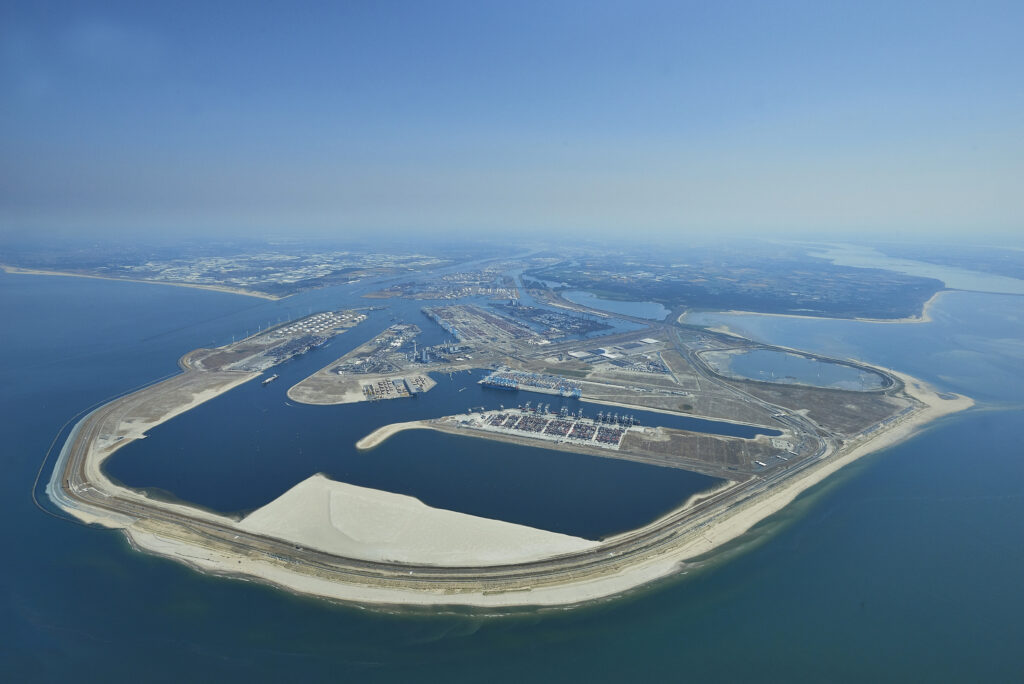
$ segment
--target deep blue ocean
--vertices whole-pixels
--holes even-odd
[[[1024,297],[965,293],[945,294],[932,309],[933,323],[901,325],[742,316],[705,316],[765,341],[894,367],[979,400],[977,409],[941,422],[909,442],[858,462],[721,552],[702,570],[603,604],[574,609],[480,617],[467,611],[385,614],[299,597],[248,582],[204,576],[177,563],[132,552],[121,534],[54,518],[36,508],[30,495],[41,460],[66,421],[100,401],[176,371],[179,355],[199,346],[217,345],[259,325],[352,301],[359,286],[317,291],[277,302],[191,289],[84,279],[0,274],[0,433],[4,463],[0,518],[7,551],[1,569],[3,592],[0,667],[6,681],[268,681],[286,678],[319,681],[680,681],[1019,681],[1024,673],[1024,588],[1024,452],[1020,438],[1024,415]],[[218,398],[260,410],[289,384],[284,377],[266,388],[255,386]],[[389,312],[378,312],[372,320],[340,338],[365,339],[391,322]],[[206,419],[194,411],[153,430],[152,449],[162,429],[172,444],[177,422]],[[296,361],[289,374],[326,364],[342,348],[333,346],[321,358]],[[344,468],[322,453],[299,470]],[[413,321],[421,304],[391,300],[388,304]],[[352,449],[347,433],[336,442],[342,457]],[[225,510],[250,507],[256,498],[224,504]],[[255,466],[271,464],[266,455],[251,454]],[[236,448],[232,458],[249,457],[248,448]],[[153,482],[173,492],[174,482]],[[424,337],[435,334],[423,320]]]

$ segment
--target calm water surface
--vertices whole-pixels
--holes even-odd
[[[879,268],[911,275],[941,280],[947,288],[981,292],[1024,295],[1024,280],[961,268],[889,256],[875,249],[859,245],[836,245],[812,254],[829,260],[838,265],[862,268]]]
[[[1023,670],[1024,612],[1024,466],[1018,437],[1024,418],[1024,299],[1009,296],[952,294],[938,300],[932,324],[898,325],[735,317],[718,320],[769,342],[888,365],[982,400],[982,408],[946,421],[888,452],[861,461],[760,527],[702,572],[607,604],[570,611],[525,612],[496,619],[457,613],[389,616],[296,597],[250,583],[204,576],[175,563],[131,552],[121,535],[52,518],[33,506],[29,492],[42,456],[64,421],[95,402],[176,370],[176,358],[196,346],[227,343],[241,327],[334,304],[347,290],[324,290],[277,302],[172,287],[0,274],[0,307],[5,333],[0,339],[0,434],[4,457],[0,525],[6,541],[0,663],[7,681],[270,681],[284,678],[317,681],[635,681],[639,679],[710,681],[1016,681]]]
[[[443,416],[481,407],[491,409],[531,402],[595,416],[600,409],[623,413],[623,409],[533,393],[501,391],[476,384],[485,371],[434,374],[439,384],[419,398],[334,406],[307,406],[288,400],[287,389],[367,338],[391,312],[373,312],[366,332],[361,326],[338,337],[328,345],[276,368],[279,379],[266,387],[254,380],[150,431],[148,438],[123,447],[105,465],[106,473],[128,486],[150,489],[223,512],[240,513],[264,505],[309,476],[319,472],[339,481],[411,495],[433,506],[595,539],[645,524],[700,491],[716,486],[719,480],[680,470],[422,431],[402,433],[369,452],[358,452],[352,445],[375,428],[391,423]],[[645,411],[627,411],[645,425],[658,425],[747,438],[780,434],[777,430]]]
[[[585,291],[572,290],[561,293],[563,297],[571,302],[599,310],[653,320],[663,320],[671,311],[658,302],[630,301],[625,301],[606,299]]]
[[[885,379],[879,373],[863,371],[854,367],[820,360],[784,351],[758,349],[739,353],[721,352],[705,352],[701,357],[717,372],[730,377],[780,383],[792,383],[822,387],[855,390],[867,390],[878,389],[884,386]]]
[[[241,512],[262,506],[305,478],[319,472],[339,481],[413,496],[432,506],[594,539],[643,525],[697,493],[717,485],[719,480],[686,471],[421,430],[401,432],[373,450],[360,452],[352,445],[380,425],[461,411],[470,406],[488,405],[491,409],[525,394],[485,389],[474,382],[482,373],[441,376],[439,384],[422,398],[326,407],[296,405],[285,398],[286,388],[306,372],[284,366],[281,379],[268,387],[251,382],[151,431],[149,437],[120,449],[108,462],[105,472],[129,486],[156,489],[221,512]],[[324,359],[317,359],[314,368],[324,365]],[[724,428],[744,428],[721,423]]]

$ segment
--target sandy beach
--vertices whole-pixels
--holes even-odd
[[[246,516],[238,525],[239,529],[279,538],[341,556],[379,562],[398,562],[438,566],[495,565],[521,563],[593,549],[598,542],[501,521],[430,507],[413,497],[334,481],[322,475],[315,475],[296,485],[280,497]]]
[[[495,609],[519,606],[553,606],[577,604],[614,596],[685,571],[687,562],[739,537],[759,522],[783,509],[799,495],[865,455],[884,449],[908,438],[932,421],[973,406],[973,400],[958,395],[951,399],[943,399],[924,383],[903,374],[897,374],[906,384],[908,393],[926,405],[922,410],[903,420],[891,429],[862,440],[845,453],[825,460],[796,478],[721,513],[697,521],[681,538],[641,559],[618,565],[613,564],[594,575],[581,574],[571,580],[496,592],[468,589],[456,592],[420,587],[352,584],[333,582],[325,578],[296,571],[285,564],[236,557],[209,549],[197,549],[186,541],[143,528],[128,530],[134,544],[149,551],[178,558],[199,569],[218,574],[255,576],[267,582],[295,592],[363,604],[419,606],[458,605]],[[638,533],[634,531],[617,537]]]
[[[415,569],[406,574],[337,575],[275,554],[240,553],[227,542],[192,532],[188,526],[147,517],[132,520],[89,504],[79,506],[68,497],[53,496],[56,503],[83,520],[124,528],[134,547],[175,559],[205,572],[266,582],[295,592],[362,604],[419,606],[458,605],[488,608],[567,605],[607,598],[684,571],[688,562],[734,539],[793,501],[797,496],[863,456],[905,440],[933,421],[974,405],[971,399],[957,395],[942,395],[915,378],[889,370],[905,384],[905,392],[919,403],[919,408],[881,430],[851,439],[839,453],[831,453],[791,478],[765,490],[753,490],[732,499],[737,487],[732,483],[694,497],[675,510],[643,527],[597,542],[433,508],[409,497],[355,487],[315,475],[240,521],[179,503],[156,502],[107,480],[99,466],[114,451],[159,424],[250,379],[257,374],[187,373],[131,396],[123,410],[106,414],[95,441],[89,443],[86,469],[90,486],[108,496],[133,501],[244,533],[286,538],[288,543],[364,560],[414,563],[412,567],[477,566],[518,562],[555,556],[554,564],[571,563],[575,556],[597,560],[579,569],[519,580],[514,573],[494,584],[475,580],[417,579]],[[356,447],[368,450],[401,430],[431,427],[429,423],[412,421],[382,427],[361,440]],[[640,546],[620,559],[617,552],[601,551],[664,529],[676,530],[658,544]],[[689,518],[673,518],[685,510],[692,511]],[[58,480],[52,480],[48,492],[59,488]],[[686,521],[674,529],[673,519]]]
[[[253,297],[270,300],[279,300],[283,297],[240,288],[225,286],[185,283],[165,281],[125,278],[68,272],[31,269],[8,265],[0,264],[0,268],[7,273],[22,275],[38,275],[85,278],[105,280],[120,282],[129,282],[158,285],[164,285],[207,290]]]
[[[920,323],[928,323],[932,321],[930,313],[932,307],[941,296],[951,291],[947,289],[937,292],[925,302],[920,315],[895,319],[884,319],[859,317],[853,318],[818,316],[795,314],[769,313],[735,310],[724,311],[713,313],[720,314],[768,317],[793,318],[819,320],[851,320],[861,322],[889,324]],[[685,312],[677,317],[677,323],[686,324],[685,318],[692,312]],[[719,329],[708,328],[713,331]]]
[[[410,421],[395,423],[383,426],[377,429],[356,442],[355,447],[360,450],[368,450],[378,446],[395,434],[406,430],[415,429],[435,429],[433,425],[425,421]]]

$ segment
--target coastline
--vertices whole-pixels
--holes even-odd
[[[214,383],[197,391],[188,391],[189,399],[166,407],[161,413],[144,420],[118,420],[116,431],[121,434],[103,444],[98,438],[89,443],[83,468],[91,485],[103,491],[108,496],[112,493],[126,500],[160,506],[168,510],[207,520],[232,521],[229,517],[217,514],[183,503],[157,502],[137,491],[112,483],[102,471],[102,464],[122,447],[136,440],[145,438],[149,430],[238,386],[259,377],[260,373],[214,373],[197,371],[187,371],[100,408],[86,416],[77,424],[62,450],[58,465],[54,470],[47,492],[61,508],[84,522],[125,529],[126,533],[139,520],[100,509],[79,505],[54,494],[59,491],[60,462],[67,460],[65,450],[71,445],[81,426],[105,409],[120,402],[133,399],[144,401],[148,394],[162,387],[166,391],[167,382],[186,385],[192,378],[208,376]]]
[[[280,300],[285,297],[268,294],[246,289],[227,286],[210,285],[128,278],[68,272],[24,268],[0,263],[0,269],[9,274],[20,275],[36,275],[87,278],[119,282],[127,282],[157,285],[164,285],[206,290],[253,297],[274,301]]]
[[[135,548],[176,560],[203,572],[272,584],[300,594],[365,605],[388,606],[461,606],[488,609],[534,606],[566,606],[610,598],[682,572],[710,551],[742,535],[764,519],[782,510],[803,492],[862,457],[906,440],[937,419],[973,406],[972,399],[951,393],[942,395],[921,380],[884,368],[904,383],[904,393],[916,403],[915,410],[870,433],[853,436],[840,450],[830,446],[804,469],[777,483],[746,487],[733,483],[699,494],[649,524],[602,541],[592,550],[553,557],[543,571],[526,572],[513,563],[508,574],[493,577],[475,572],[487,562],[473,563],[470,555],[457,578],[439,577],[433,565],[380,566],[369,573],[351,571],[348,557],[339,556],[323,567],[279,551],[247,552],[229,540],[231,535],[252,534],[237,520],[180,503],[158,502],[106,479],[100,466],[113,452],[154,427],[260,374],[188,371],[100,408],[76,424],[58,463],[67,463],[66,454],[76,448],[85,455],[79,466],[87,477],[61,490],[61,479],[72,473],[64,467],[55,468],[47,491],[58,506],[85,521],[122,529]],[[357,442],[357,449],[372,449],[394,434],[408,429],[444,429],[423,420],[384,425]],[[267,534],[249,539],[274,550],[279,544],[304,552],[294,541]],[[103,507],[116,499],[120,507]]]
[[[326,578],[296,571],[285,564],[237,556],[198,546],[146,526],[134,526],[126,532],[137,548],[183,561],[194,568],[212,574],[258,580],[303,595],[314,595],[343,602],[387,606],[421,607],[455,605],[484,609],[503,609],[528,606],[545,607],[574,605],[610,598],[678,574],[692,560],[744,534],[759,522],[783,509],[802,493],[858,459],[906,440],[937,419],[968,408],[975,402],[957,394],[955,399],[943,399],[926,384],[907,375],[896,373],[905,382],[909,394],[924,404],[923,408],[882,433],[863,438],[849,452],[828,459],[809,469],[804,475],[741,503],[735,508],[697,523],[668,548],[656,550],[639,560],[609,567],[605,572],[568,581],[497,592],[475,589],[456,592],[396,586],[375,586],[334,582]],[[702,493],[706,497],[714,497],[716,491]],[[636,530],[612,538],[635,534]]]
[[[359,450],[369,450],[378,446],[394,435],[405,430],[418,429],[436,429],[428,422],[421,420],[411,421],[388,424],[377,429],[362,438],[355,443],[355,447]]]
[[[718,311],[707,313],[781,318],[791,318],[817,320],[827,320],[850,321],[884,324],[929,323],[933,320],[930,314],[932,308],[940,296],[954,291],[950,289],[942,289],[933,294],[923,305],[921,313],[917,315],[895,319],[886,319],[859,317],[812,316],[800,314],[768,313],[738,310]],[[681,324],[687,324],[685,318],[692,313],[699,313],[687,311],[678,316],[676,320]],[[708,330],[716,331],[715,327]]]

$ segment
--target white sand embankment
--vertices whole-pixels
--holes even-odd
[[[179,536],[141,527],[125,530],[133,546],[155,554],[176,559],[200,571],[243,579],[255,577],[264,582],[297,593],[365,605],[402,606],[449,606],[456,605],[498,609],[521,606],[558,606],[575,604],[614,595],[632,587],[639,586],[673,573],[677,569],[674,560],[662,558],[655,562],[629,568],[628,582],[623,582],[623,575],[613,572],[606,575],[578,579],[571,584],[531,587],[520,591],[488,592],[477,590],[451,591],[430,582],[411,587],[341,583],[325,577],[300,572],[283,563],[256,557],[227,554],[183,540]]]
[[[972,400],[954,394],[945,399],[920,380],[889,370],[905,383],[907,394],[922,402],[923,408],[886,429],[851,442],[845,451],[764,493],[724,511],[703,513],[677,541],[618,564],[611,553],[599,573],[564,576],[552,584],[524,585],[513,580],[503,589],[444,588],[444,583],[336,582],[309,568],[269,556],[254,556],[218,551],[185,529],[142,519],[125,530],[134,545],[213,573],[247,576],[299,592],[361,603],[498,607],[528,605],[565,605],[612,596],[680,571],[684,562],[736,538],[765,518],[781,510],[803,492],[862,456],[910,437],[928,422],[972,406]],[[485,566],[577,552],[601,551],[603,544],[517,525],[431,508],[410,497],[360,488],[314,476],[237,524],[240,529],[278,536],[298,544],[356,558],[442,565]],[[122,496],[142,496],[109,484],[99,471],[99,462],[124,443],[142,436],[146,430],[251,378],[226,378],[223,385],[198,390],[158,416],[127,421],[117,432],[126,436],[119,444],[93,445],[88,461],[91,480],[102,488]],[[386,426],[363,439],[374,446],[401,429],[430,426],[412,423]],[[162,507],[232,525],[226,518],[181,504],[156,503]],[[660,520],[642,529],[646,531],[664,523]]]
[[[394,423],[383,426],[372,432],[356,442],[355,447],[360,450],[368,450],[376,447],[394,435],[405,430],[416,429],[435,429],[431,424],[424,421],[409,421],[405,422]]]
[[[679,572],[684,562],[738,537],[762,520],[784,508],[800,494],[858,458],[906,439],[926,424],[948,414],[968,408],[974,403],[966,397],[941,398],[926,384],[902,374],[893,373],[906,383],[908,393],[924,403],[926,407],[887,430],[865,440],[846,453],[827,461],[796,478],[710,519],[675,543],[627,564],[609,566],[601,573],[589,576],[577,576],[560,583],[525,587],[518,590],[489,592],[470,590],[451,593],[430,584],[415,586],[390,586],[341,583],[299,571],[284,563],[222,553],[184,541],[173,535],[160,534],[141,526],[127,530],[134,543],[155,553],[170,556],[212,573],[251,576],[296,592],[367,604],[438,605],[463,605],[492,608],[533,605],[567,605],[609,597]],[[302,527],[302,512],[298,509],[293,518]],[[464,551],[470,559],[476,551],[470,548]],[[397,538],[394,543],[400,547],[405,541]],[[405,554],[416,550],[407,548]]]
[[[431,507],[412,497],[333,481],[322,475],[315,475],[303,481],[272,502],[248,515],[237,526],[243,530],[274,537],[348,558],[442,566],[491,565],[528,562],[563,554],[583,551],[599,546],[598,542],[510,523]]]

